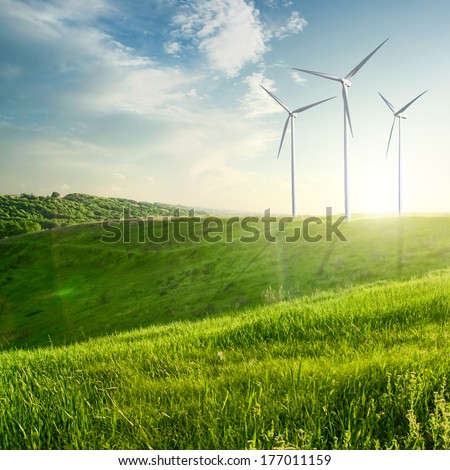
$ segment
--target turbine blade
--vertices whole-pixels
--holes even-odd
[[[390,109],[395,115],[395,110],[392,104],[380,93],[378,93],[385,103]]]
[[[291,117],[291,115],[290,114],[286,120],[283,130],[280,144],[278,152],[277,159],[279,158],[285,135],[288,127],[289,121]]]
[[[427,90],[423,92],[411,101],[406,105],[401,108],[396,114],[397,115],[402,113],[413,103],[424,94],[429,90]]]
[[[386,153],[386,160],[387,158],[389,149],[392,136],[394,127],[395,125],[396,116],[394,116],[394,117],[389,137],[388,142]]]
[[[349,125],[352,137],[353,137],[353,133],[350,115],[348,101],[347,90],[345,85],[343,85],[342,88],[342,93],[344,104],[344,112]]]
[[[294,113],[300,113],[320,104],[335,98],[337,97],[335,96],[324,100],[323,100],[314,103],[297,109],[291,112]]]
[[[341,78],[340,78],[336,76],[319,72],[295,68],[292,69],[294,70],[307,73],[318,76],[324,78],[336,81],[341,81]]]
[[[270,96],[279,104],[289,113],[291,113],[291,112],[287,106],[277,97],[271,92],[267,90],[264,86],[260,85],[269,95]]]
[[[384,41],[374,50],[365,58],[352,70],[351,70],[345,78],[348,79],[354,76],[370,58],[387,42],[389,38],[388,38]]]

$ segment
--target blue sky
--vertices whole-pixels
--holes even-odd
[[[259,87],[260,82],[294,109],[336,95],[336,99],[305,112],[296,121],[297,171],[297,204],[299,214],[323,214],[329,205],[338,213],[343,211],[343,122],[340,84],[291,70],[292,66],[344,76],[388,36],[389,40],[352,79],[349,97],[354,136],[350,143],[350,201],[352,212],[396,212],[396,180],[397,134],[393,136],[389,158],[384,159],[392,116],[378,95],[380,91],[397,109],[425,90],[430,90],[408,109],[408,119],[402,123],[403,197],[405,212],[450,212],[450,142],[448,106],[450,99],[449,21],[450,5],[447,0],[376,0],[280,0],[188,0],[56,0],[42,1],[0,0],[0,194],[32,193],[39,195],[77,192],[211,208],[263,212],[267,207],[282,214],[290,211],[290,151],[288,138],[278,161],[276,157],[285,114]]]

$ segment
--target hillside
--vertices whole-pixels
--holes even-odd
[[[62,225],[74,224],[126,217],[172,216],[175,210],[179,209],[181,214],[186,214],[189,208],[160,203],[137,202],[129,199],[100,197],[76,193],[62,197],[38,196],[23,194],[19,196],[11,195],[0,195],[0,238],[31,232],[58,227]]]
[[[444,270],[418,279],[355,287],[333,293],[329,291],[262,307],[245,309],[238,315],[232,314],[147,328],[64,347],[0,353],[0,448],[5,449],[421,449],[448,449],[450,445],[450,356],[450,270]],[[117,311],[112,303],[108,310],[113,316]],[[60,314],[71,320],[63,308]]]
[[[335,290],[369,283],[405,280],[450,267],[450,217],[429,216],[401,218],[361,218],[340,226],[348,241],[342,241],[334,237],[332,241],[308,242],[303,239],[291,244],[285,241],[286,233],[276,232],[277,243],[266,241],[262,224],[257,225],[259,240],[252,243],[242,243],[243,229],[235,225],[226,232],[229,240],[211,242],[205,241],[206,230],[201,241],[177,242],[171,226],[157,220],[153,228],[156,235],[168,234],[163,242],[149,241],[142,223],[123,223],[116,228],[123,231],[121,240],[109,243],[109,232],[99,224],[85,224],[0,240],[0,348],[6,348],[62,345],[120,331],[183,320],[195,321],[229,312],[235,313],[247,308],[328,290],[332,296]],[[287,228],[288,233],[302,226],[299,220]],[[189,220],[185,232],[195,230],[194,221]],[[325,230],[324,224],[317,226],[317,234],[323,234]]]

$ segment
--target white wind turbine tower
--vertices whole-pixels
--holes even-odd
[[[398,210],[399,216],[402,212],[401,189],[401,182],[402,184],[401,175],[401,119],[406,119],[407,115],[403,112],[419,98],[429,90],[426,90],[420,94],[404,106],[397,111],[396,111],[391,103],[380,93],[379,94],[382,99],[392,112],[394,116],[387,147],[386,154],[387,159],[390,144],[395,124],[396,119],[398,119],[399,142],[398,153]]]
[[[348,175],[348,156],[347,133],[347,125],[349,126],[351,134],[353,135],[348,102],[348,89],[351,85],[349,79],[353,77],[362,67],[389,38],[384,41],[343,78],[324,73],[296,68],[292,68],[294,70],[307,73],[331,80],[337,81],[342,84],[342,94],[344,106],[344,184],[345,206],[345,213],[347,222],[351,220],[351,214],[349,204]]]
[[[284,139],[288,127],[289,121],[291,126],[291,174],[292,196],[292,217],[296,217],[296,209],[295,186],[295,153],[294,130],[294,120],[296,117],[295,115],[329,100],[336,98],[337,97],[332,97],[291,111],[280,99],[261,85],[260,86],[289,114],[285,122],[282,134],[279,148],[277,158],[279,157]]]

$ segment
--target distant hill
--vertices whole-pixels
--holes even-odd
[[[171,216],[178,208],[181,214],[186,214],[189,208],[182,206],[177,206],[156,202],[152,203],[135,201],[129,199],[101,197],[78,193],[69,194],[63,197],[57,196],[55,192],[53,196],[37,196],[29,194],[13,195],[0,195],[0,238],[48,229],[55,228],[60,226],[125,217]]]

